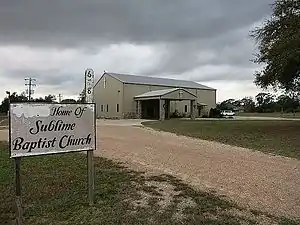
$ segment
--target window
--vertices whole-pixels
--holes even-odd
[[[107,105],[107,113],[108,111],[108,103]]]
[[[116,104],[116,111],[119,112],[119,104]]]
[[[185,112],[187,112],[188,107],[189,106],[185,105]]]
[[[104,84],[103,82],[103,87],[106,88],[107,83],[106,78],[105,76],[103,80]]]
[[[101,112],[103,112],[103,105],[101,105]]]

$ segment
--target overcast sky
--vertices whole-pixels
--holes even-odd
[[[104,70],[112,72],[175,78],[195,81],[218,89],[218,101],[230,98],[239,98],[245,96],[254,95],[260,91],[253,83],[253,72],[260,68],[251,62],[255,48],[255,43],[249,37],[249,30],[263,22],[271,13],[271,0],[123,0],[14,0],[6,1],[2,0],[0,4],[0,83],[2,87],[0,94],[1,100],[5,95],[5,90],[21,92],[25,90],[24,78],[29,77],[37,78],[36,96],[41,96],[49,94],[62,94],[64,98],[77,96],[83,87],[84,71],[87,67],[95,70],[97,79],[101,76]]]

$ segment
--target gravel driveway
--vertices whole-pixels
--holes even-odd
[[[272,156],[238,147],[234,147],[218,143],[201,140],[152,130],[147,128],[139,127],[140,121],[134,120],[119,121],[101,120],[97,123],[98,129],[98,150],[95,151],[95,155],[113,159],[124,163],[133,169],[138,170],[159,173],[165,173],[173,175],[200,189],[213,190],[221,195],[225,195],[236,201],[241,205],[264,211],[278,215],[300,217],[300,161],[279,156]],[[0,140],[7,140],[7,130],[0,130]]]
[[[278,215],[300,217],[300,161],[279,156],[273,156],[238,147],[186,137],[135,126],[138,122],[131,123],[127,121],[106,121],[98,121],[98,144],[99,148],[94,155],[105,157],[119,161],[124,162],[134,169],[146,171],[171,174],[180,178],[196,187],[203,189],[213,190],[222,195],[225,195],[239,203],[239,204]]]

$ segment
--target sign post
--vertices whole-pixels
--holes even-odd
[[[20,174],[20,167],[21,159],[22,158],[18,157],[14,159],[15,163],[15,176],[16,194],[15,204],[16,210],[16,225],[22,225],[23,223],[22,219],[23,217],[23,211],[22,204],[21,191]]]
[[[93,154],[93,150],[89,150],[88,152],[87,150],[87,157],[88,177],[88,194],[89,204],[91,207],[94,203],[94,171]],[[94,84],[94,71],[91,69],[87,69],[85,72],[85,102],[88,103],[93,103],[94,99],[94,90],[93,92]]]

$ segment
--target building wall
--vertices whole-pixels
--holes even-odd
[[[216,107],[216,90],[211,90],[193,89],[185,89],[192,93],[196,95],[197,97],[197,102],[199,103],[203,103],[207,104],[202,111],[201,115],[206,114],[208,114],[210,109]]]
[[[123,91],[124,91],[122,82],[106,74],[104,74],[97,83],[94,88],[94,97],[96,105],[96,113],[97,117],[106,118],[121,118],[123,114]],[[119,104],[119,112],[117,112],[117,104]],[[104,82],[106,79],[106,85],[104,88]],[[107,111],[107,107],[108,105],[108,109]]]
[[[127,115],[136,113],[136,101],[134,100],[134,96],[142,94],[146,92],[164,89],[174,88],[175,87],[161,86],[150,85],[128,84],[124,84],[124,94],[123,111],[123,115]],[[216,105],[216,90],[202,90],[198,89],[184,88],[188,91],[194,94],[198,97],[197,102],[202,103],[208,104],[203,110],[201,114],[208,114],[210,108],[214,108]],[[170,105],[170,109],[171,113],[177,109],[181,113],[186,113],[187,116],[189,116],[190,110],[190,101],[182,100],[184,101],[171,101]]]
[[[159,86],[146,85],[128,84],[124,84],[124,91],[123,114],[125,118],[127,118],[133,116],[133,118],[136,111],[136,101],[134,100],[134,96],[142,94],[146,92],[164,89],[166,89],[167,88],[162,88]]]

